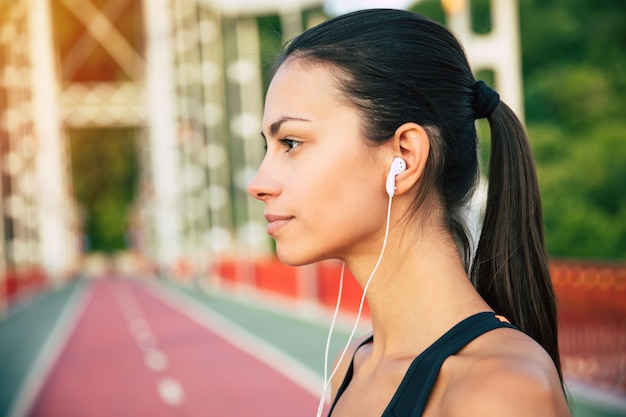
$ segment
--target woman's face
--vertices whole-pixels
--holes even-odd
[[[385,191],[385,179],[391,158],[385,162],[379,154],[380,149],[366,144],[361,134],[360,113],[341,98],[341,94],[333,84],[330,72],[321,65],[303,64],[297,60],[288,60],[279,68],[268,89],[263,120],[263,132],[267,145],[267,152],[257,174],[249,186],[249,194],[265,202],[265,216],[268,221],[267,232],[275,239],[278,256],[289,265],[301,265],[332,258],[344,259],[370,253],[378,253],[383,235],[388,197]]]

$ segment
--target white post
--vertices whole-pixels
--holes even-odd
[[[282,38],[283,44],[293,39],[303,31],[302,16],[302,12],[300,8],[296,5],[292,5],[291,7],[287,7],[280,9],[279,13],[282,29]]]
[[[170,12],[167,0],[142,0],[146,30],[146,81],[148,116],[148,129],[151,157],[151,175],[153,183],[156,236],[157,262],[170,268],[179,256],[180,249],[179,220],[177,216],[178,192],[179,185],[176,138],[176,129],[174,121],[174,103],[171,50],[170,45]]]
[[[78,237],[73,235],[70,229],[71,220],[74,215],[67,186],[67,172],[60,118],[59,105],[57,100],[59,89],[56,75],[49,0],[36,0],[31,2],[29,25],[31,45],[30,52],[32,63],[33,120],[35,133],[39,143],[37,159],[37,168],[39,187],[39,220],[40,244],[42,265],[53,281],[59,281],[69,270],[78,253]]]
[[[496,88],[502,98],[512,109],[523,122],[524,112],[522,86],[521,53],[519,34],[519,27],[518,4],[517,0],[491,0],[491,12],[492,30],[489,34],[481,35],[475,34],[471,28],[469,0],[443,1],[448,27],[459,37],[464,47],[473,70],[492,69],[495,75]]]
[[[237,19],[236,28],[237,52],[239,65],[245,68],[243,63],[247,63],[249,70],[245,71],[239,71],[238,77],[230,77],[237,83],[239,90],[240,113],[234,117],[231,126],[235,128],[235,134],[243,143],[243,166],[241,171],[237,174],[236,185],[239,189],[240,197],[235,203],[242,201],[246,204],[246,223],[239,226],[239,238],[246,248],[254,253],[258,251],[262,253],[268,251],[268,240],[263,233],[264,227],[261,222],[263,214],[263,204],[249,197],[247,193],[247,186],[263,157],[262,146],[255,146],[259,135],[258,131],[260,126],[263,112],[263,96],[260,63],[260,42],[256,20],[252,18]],[[235,72],[231,67],[231,74]]]

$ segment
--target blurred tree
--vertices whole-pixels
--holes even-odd
[[[76,198],[83,209],[84,217],[83,229],[89,239],[90,251],[100,251],[109,253],[125,248],[125,236],[128,228],[129,210],[136,193],[137,169],[136,129],[120,128],[118,129],[83,129],[70,131],[70,152],[72,168],[72,179]]]
[[[261,60],[263,79],[263,91],[266,91],[271,80],[271,74],[276,56],[279,54],[283,44],[282,35],[282,27],[279,15],[271,15],[269,16],[260,16],[257,20],[260,29],[261,55]]]
[[[556,257],[626,259],[626,109],[626,3],[609,0],[519,0],[526,122],[536,159],[543,200],[547,243],[550,255]],[[471,0],[472,24],[476,32],[484,33],[490,30],[489,0]],[[445,21],[439,0],[424,0],[412,8],[440,22]],[[480,161],[485,161],[490,146],[484,142]],[[481,122],[480,133],[488,132]]]
[[[626,40],[626,3],[607,0],[525,0],[520,3],[527,125],[534,148],[542,191],[548,248],[551,256],[568,257],[626,259],[626,142],[624,138],[626,130]]]

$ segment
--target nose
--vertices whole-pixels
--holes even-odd
[[[264,160],[253,178],[248,185],[248,193],[255,198],[264,201],[270,197],[278,195],[280,191],[279,183],[271,173],[266,160]]]

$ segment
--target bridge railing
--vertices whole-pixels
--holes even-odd
[[[626,263],[615,263],[571,260],[551,260],[550,265],[551,274],[558,300],[559,340],[564,374],[567,378],[624,396],[626,392]],[[245,290],[248,294],[252,291],[261,297],[268,296],[304,306],[315,305],[322,309],[331,310],[335,305],[342,264],[334,262],[322,262],[309,267],[289,267],[272,258],[250,262],[232,259],[223,259],[213,263],[210,268],[207,281],[208,285],[219,286],[229,291]],[[357,313],[362,290],[346,269],[341,310],[349,315]],[[365,320],[369,313],[366,305],[364,311]]]

